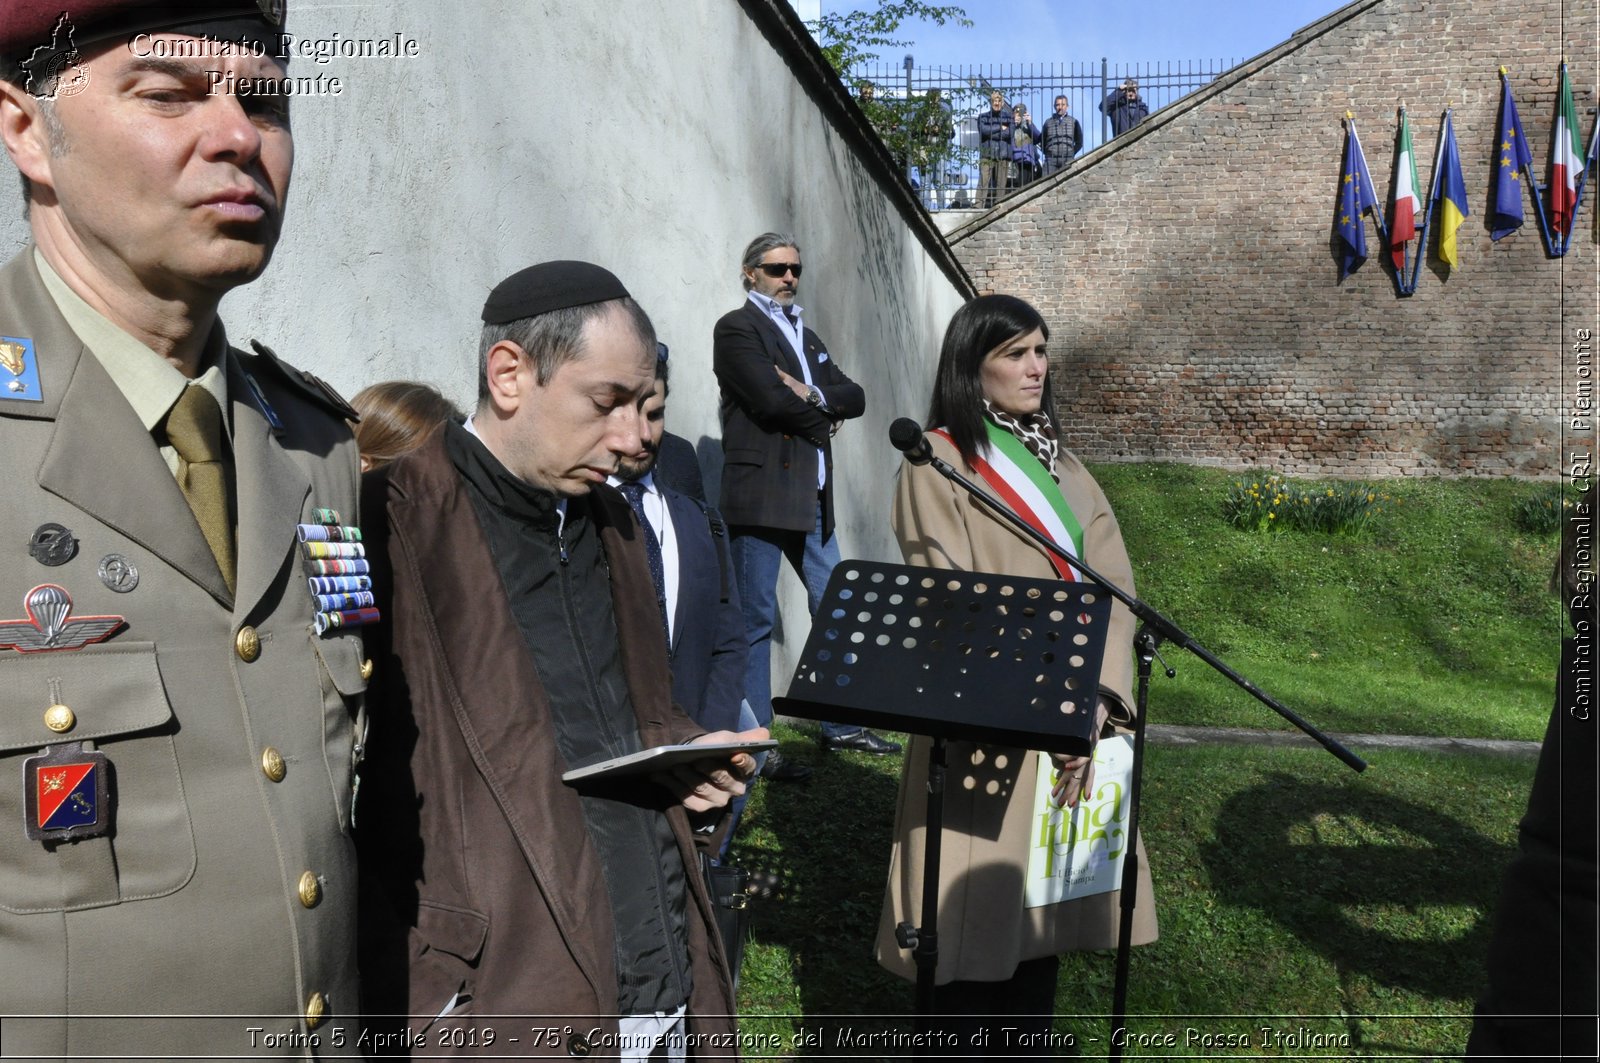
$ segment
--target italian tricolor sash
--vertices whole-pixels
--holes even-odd
[[[988,444],[983,454],[964,456],[993,492],[1030,526],[1044,535],[1076,559],[1082,556],[1082,528],[1057,484],[1043,465],[1015,436],[986,418],[984,422]],[[1078,578],[1067,562],[1050,553],[1049,559],[1060,576],[1069,581]],[[951,436],[942,428],[931,432],[953,443]]]

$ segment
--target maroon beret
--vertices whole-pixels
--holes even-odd
[[[18,62],[28,61],[37,50],[58,52],[92,45],[118,36],[147,32],[194,32],[204,23],[248,18],[274,31],[282,30],[287,0],[3,0],[0,4],[0,55]]]

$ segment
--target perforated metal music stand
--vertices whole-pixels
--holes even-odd
[[[921,925],[901,924],[896,931],[898,943],[912,951],[917,970],[917,1010],[925,1022],[933,1015],[938,948],[937,915],[947,738],[1078,755],[1092,753],[1099,677],[1113,599],[1095,584],[845,560],[834,568],[786,697],[773,699],[775,707],[784,714],[930,735]]]
[[[786,696],[773,699],[775,707],[786,715],[1076,755],[1091,753],[1099,676],[1112,603],[1111,597],[1092,584],[849,560],[835,566]]]

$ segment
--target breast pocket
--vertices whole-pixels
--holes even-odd
[[[175,724],[152,643],[122,642],[72,651],[0,654],[0,833],[0,909],[20,914],[79,910],[168,895],[182,888],[192,877],[197,863],[193,832],[173,742]],[[73,741],[108,758],[107,833],[68,841],[33,841],[23,833],[28,788],[45,786],[25,773],[26,759]]]
[[[765,455],[762,450],[751,448],[739,448],[726,450],[723,458],[726,465],[761,467],[765,461]]]

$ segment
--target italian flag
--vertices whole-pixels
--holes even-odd
[[[1075,558],[1082,558],[1082,527],[1053,478],[1038,459],[1012,434],[985,418],[987,446],[982,454],[963,456],[1000,500],[1026,523]],[[1048,558],[1062,580],[1073,581],[1077,578],[1070,564],[1050,553]],[[945,429],[933,429],[930,433],[940,435],[953,444],[953,439]]]
[[[1391,208],[1390,229],[1391,252],[1394,265],[1397,271],[1403,270],[1407,243],[1416,237],[1416,220],[1422,213],[1422,206],[1417,189],[1418,184],[1412,140],[1407,115],[1402,111],[1399,138],[1399,154],[1395,164],[1395,186]]]
[[[1575,108],[1565,65],[1561,69],[1560,108],[1554,132],[1551,159],[1550,197],[1553,232],[1564,238],[1569,235],[1576,208],[1578,181],[1584,167]]]

